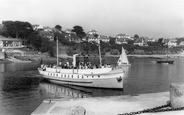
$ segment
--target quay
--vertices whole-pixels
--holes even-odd
[[[152,93],[146,94],[130,95],[114,96],[100,97],[80,98],[71,98],[53,99],[49,100],[49,99],[43,101],[42,104],[30,115],[82,115],[80,114],[71,114],[68,112],[72,109],[70,108],[80,107],[84,109],[85,111],[85,115],[116,115],[126,113],[141,111],[145,109],[149,109],[160,106],[165,105],[170,101],[170,93],[168,92],[161,92],[159,93]],[[177,111],[158,112],[156,113],[143,113],[140,115],[184,115],[184,110],[179,110]]]

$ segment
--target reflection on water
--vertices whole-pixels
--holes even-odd
[[[0,65],[0,73],[5,71],[5,64],[3,63],[1,64]]]
[[[45,91],[49,98],[62,98],[66,97],[77,98],[92,97],[103,96],[112,96],[123,95],[123,90],[110,89],[90,88],[81,87],[75,86],[67,86],[59,85],[44,81],[40,83],[40,89],[43,91]]]
[[[8,72],[23,71],[36,70],[38,66],[39,68],[40,64],[38,63],[6,63],[8,64],[3,63],[1,64],[0,65],[0,72]]]
[[[4,67],[2,68],[0,68],[0,113],[1,111],[0,115],[29,115],[42,101],[42,99],[36,94],[38,86],[40,79],[35,76],[38,74],[37,69],[36,71],[34,70],[38,67],[34,65],[35,64],[28,66],[26,63],[25,65],[16,63],[12,63],[10,64],[0,64],[0,67]],[[29,69],[29,71],[25,71],[28,69]],[[36,104],[35,102],[36,100]]]
[[[128,77],[125,77],[124,80],[124,94],[131,94],[150,93],[166,91],[169,91],[170,84],[173,83],[184,83],[184,76],[183,78],[184,73],[183,69],[184,65],[184,60],[182,59],[175,59],[175,61],[173,65],[171,64],[167,65],[163,64],[152,63],[152,59],[146,58],[134,58],[134,61],[130,64],[132,64],[130,68],[129,69]]]

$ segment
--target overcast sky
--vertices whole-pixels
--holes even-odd
[[[62,26],[64,31],[67,28],[71,29],[73,26],[78,25],[82,26],[85,32],[89,31],[90,29],[94,29],[98,31],[98,33],[102,35],[115,36],[120,33],[126,33],[133,37],[136,33],[140,36],[158,38],[162,37],[166,38],[175,37],[184,37],[184,0],[0,0],[0,22],[9,20],[16,21],[26,21],[32,24],[40,24],[44,26],[48,26],[53,27],[58,24]]]

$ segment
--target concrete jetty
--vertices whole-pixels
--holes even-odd
[[[77,107],[81,107],[86,110],[85,111],[85,115],[116,115],[126,113],[139,111],[156,107],[163,105],[166,105],[170,100],[170,96],[169,92],[163,92],[159,93],[152,93],[148,94],[130,95],[115,96],[101,97],[80,98],[73,99],[69,98],[45,100],[43,102],[31,115],[71,115],[69,111],[71,110],[71,108]],[[145,113],[142,115],[184,115],[184,110],[180,110],[178,111],[172,111],[153,113]]]

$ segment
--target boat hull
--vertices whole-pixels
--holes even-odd
[[[162,63],[165,64],[163,63],[168,64],[174,64],[174,61],[169,61],[165,60],[167,61],[160,60],[162,61],[157,61],[157,63]]]
[[[44,71],[41,69],[39,69],[39,71],[43,78],[45,78],[50,81],[54,83],[66,85],[71,85],[87,87],[102,88],[108,88],[119,89],[123,89],[123,80],[124,72],[122,71],[117,71],[113,72],[113,71],[105,73],[95,74],[82,74],[70,73],[52,72]]]

